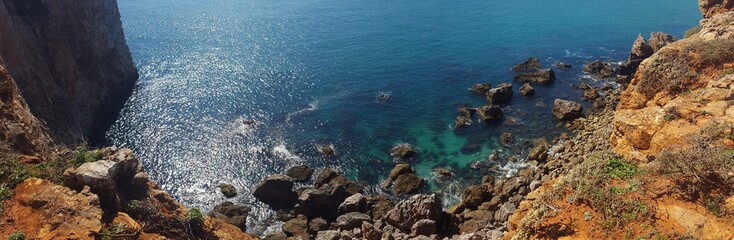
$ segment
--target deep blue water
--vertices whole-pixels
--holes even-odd
[[[117,122],[108,132],[109,144],[134,149],[153,177],[166,190],[185,203],[207,209],[224,200],[215,187],[220,182],[232,183],[241,190],[236,200],[256,206],[250,225],[261,226],[271,214],[250,196],[255,184],[269,174],[280,172],[295,164],[338,167],[353,178],[374,186],[394,164],[387,153],[392,145],[403,141],[419,147],[419,155],[412,162],[421,175],[429,178],[433,167],[447,167],[457,174],[456,180],[441,185],[431,181],[432,190],[454,192],[445,186],[458,186],[480,176],[466,165],[484,158],[498,148],[507,156],[511,151],[500,147],[496,140],[500,132],[513,131],[521,139],[549,136],[564,130],[551,116],[552,99],[557,98],[578,99],[581,93],[569,86],[585,76],[579,71],[583,63],[597,59],[620,61],[625,59],[636,34],[662,30],[680,37],[701,18],[694,0],[628,0],[606,1],[572,0],[365,1],[347,0],[258,0],[252,1],[230,0],[119,0],[126,36],[141,76],[135,92]],[[485,125],[477,122],[465,129],[451,129],[458,105],[482,106],[485,99],[466,90],[471,84],[481,82],[512,82],[510,67],[531,56],[537,56],[547,68],[556,60],[574,64],[570,70],[555,70],[559,80],[548,86],[536,86],[537,95],[531,99],[516,95],[510,104],[503,105],[506,115],[520,124]],[[321,144],[334,144],[337,154],[336,158],[325,158],[317,150]],[[482,151],[464,154],[459,149],[467,143],[480,144]],[[391,92],[392,99],[385,103],[375,100],[379,92]],[[256,127],[249,128],[244,120],[257,121]]]

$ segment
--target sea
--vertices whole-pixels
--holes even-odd
[[[585,63],[596,60],[618,63],[627,59],[633,41],[640,34],[646,37],[658,30],[680,38],[701,19],[697,2],[689,0],[467,0],[451,1],[429,0],[118,0],[126,38],[140,75],[133,94],[106,136],[107,145],[133,149],[154,180],[177,199],[187,205],[207,211],[223,201],[239,202],[253,207],[247,230],[260,235],[279,226],[272,211],[251,196],[258,183],[269,175],[283,172],[292,166],[305,164],[319,171],[326,167],[334,168],[364,185],[367,193],[385,193],[380,184],[397,161],[390,156],[390,150],[395,144],[410,143],[417,149],[417,155],[407,160],[428,183],[422,191],[442,193],[446,206],[459,201],[462,186],[478,181],[487,174],[500,178],[531,166],[522,158],[528,149],[524,144],[538,138],[551,139],[567,129],[551,115],[553,100],[557,98],[580,101],[582,91],[572,86],[585,82],[592,84],[613,84],[610,80],[596,79],[580,71]],[[474,83],[506,83],[513,83],[515,95],[510,102],[501,105],[506,118],[497,123],[484,123],[475,119],[470,126],[454,129],[454,120],[460,107],[479,107],[486,104],[485,98],[468,90]],[[558,81],[548,85],[534,85],[537,95],[527,98],[518,94],[520,84],[514,81],[511,67],[530,57],[538,57],[544,68],[553,68]],[[236,198],[226,199],[216,187],[221,183],[233,184],[240,192]],[[431,174],[437,167],[453,172],[454,178],[444,181],[436,181]],[[499,144],[499,134],[512,131],[517,146],[509,147]],[[488,156],[496,152],[504,158],[515,156],[514,161],[487,161]],[[336,156],[326,156],[319,151],[323,145],[333,146]],[[554,68],[556,60],[573,65],[568,69]],[[475,168],[481,160],[485,169]],[[386,102],[377,96],[390,96]]]

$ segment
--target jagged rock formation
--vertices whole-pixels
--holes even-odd
[[[125,41],[116,0],[85,1],[63,0],[53,1],[31,0],[1,0],[0,8],[0,56],[4,61],[6,69],[15,80],[32,113],[48,125],[54,139],[58,144],[76,145],[82,142],[86,138],[97,144],[102,140],[104,132],[116,118],[119,111],[131,93],[138,76]]]
[[[7,71],[4,66],[0,64],[0,110],[3,114],[0,117],[0,141],[9,145],[9,147],[23,154],[31,154],[42,153],[39,155],[46,155],[51,151],[52,141],[45,126],[31,113],[25,101],[21,96],[18,88],[14,80]]]
[[[701,131],[707,125],[734,124],[734,75],[731,71],[734,67],[734,57],[731,53],[734,49],[734,25],[729,24],[734,18],[734,11],[713,16],[707,15],[709,9],[701,9],[707,19],[702,20],[700,32],[688,38],[669,44],[641,63],[635,76],[623,95],[616,113],[614,124],[615,130],[611,138],[616,151],[628,158],[646,161],[667,147],[685,145],[681,140]],[[734,144],[725,140],[722,144]]]
[[[730,0],[699,0],[699,6],[703,14],[704,18],[709,18],[717,14],[729,11],[733,11],[731,10],[734,9],[734,1]]]

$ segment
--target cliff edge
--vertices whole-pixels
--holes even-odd
[[[116,0],[81,1],[71,0],[44,1],[40,0],[1,0],[0,5],[0,54],[7,70],[15,80],[32,113],[46,123],[54,140],[59,144],[74,146],[88,140],[95,145],[103,141],[104,133],[114,120],[132,91],[138,76],[125,40]]]

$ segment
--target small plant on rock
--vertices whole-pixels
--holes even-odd
[[[191,225],[192,229],[197,230],[201,229],[203,226],[204,221],[204,217],[200,210],[197,208],[192,208],[187,211],[186,218],[187,222]]]
[[[24,232],[20,231],[15,231],[6,239],[9,240],[25,240],[26,238]]]

